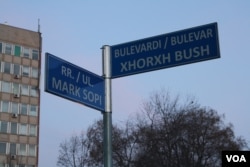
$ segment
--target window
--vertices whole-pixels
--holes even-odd
[[[29,135],[32,136],[36,136],[36,128],[37,130],[36,125],[30,125]]]
[[[9,102],[7,101],[2,101],[1,106],[2,113],[3,112],[9,112]]]
[[[23,56],[27,58],[29,58],[30,54],[29,52],[30,52],[29,48],[23,48]]]
[[[0,142],[0,154],[6,154],[6,143]]]
[[[27,104],[21,104],[21,114],[23,115],[27,115],[27,111],[28,107]]]
[[[11,134],[17,134],[17,123],[13,122],[11,122]]]
[[[11,64],[7,62],[2,63],[4,64],[3,71],[5,73],[6,73],[10,74],[11,68]]]
[[[12,155],[16,155],[16,144],[14,143],[10,143],[10,154]]]
[[[26,144],[20,144],[19,147],[19,155],[24,155],[25,156],[27,151],[26,150]]]
[[[35,165],[27,165],[27,167],[35,167]],[[21,167],[20,165],[19,167]]]
[[[28,97],[29,93],[29,86],[27,85],[22,85],[21,88],[21,94],[23,95],[27,95]]]
[[[37,116],[37,106],[34,105],[30,105],[30,111],[29,115],[33,116]]]
[[[27,124],[20,124],[19,127],[19,134],[22,135],[27,135]]]
[[[5,167],[5,164],[1,162],[0,163],[0,167]]]
[[[38,69],[33,67],[32,68],[32,72],[31,76],[35,78],[38,78]]]
[[[32,50],[32,59],[34,60],[38,60],[39,58],[38,54],[38,50]]]
[[[3,133],[7,133],[8,131],[8,122],[4,121],[0,121],[0,132]]]
[[[36,156],[36,145],[29,145],[29,156]]]
[[[11,91],[10,87],[11,89],[10,84],[11,86],[10,82],[8,82],[2,81],[1,90],[3,92],[10,93],[11,92],[10,89]]]
[[[21,47],[19,46],[15,46],[14,55],[20,57],[21,51]]]
[[[12,45],[10,44],[5,44],[5,54],[12,55]]]
[[[22,75],[25,76],[29,77],[29,72],[30,74],[29,67],[27,66],[23,66],[22,71]]]
[[[17,114],[18,114],[18,103],[12,102],[12,113]]]
[[[2,43],[0,41],[0,53],[2,53]]]
[[[36,87],[31,87],[30,91],[30,95],[34,97],[38,97],[38,91]]]
[[[13,85],[13,94],[15,95],[19,95],[20,93],[20,85],[17,83],[13,83],[12,87]]]
[[[20,75],[20,65],[18,64],[13,64],[13,74],[18,75]]]
[[[36,145],[29,145],[29,156],[36,156]]]

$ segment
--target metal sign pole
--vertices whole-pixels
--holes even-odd
[[[104,158],[104,167],[111,167],[113,166],[112,161],[112,112],[111,93],[111,57],[110,46],[105,45],[105,46],[102,47],[103,51],[102,53],[103,59],[103,74],[105,85],[105,112],[103,112],[104,133],[104,141],[103,145],[104,149],[103,148]]]

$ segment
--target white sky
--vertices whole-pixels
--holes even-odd
[[[77,0],[73,1],[61,0],[26,1],[10,0],[0,0],[0,23],[5,23],[14,26],[37,31],[38,27],[38,19],[40,19],[41,29],[43,39],[42,68],[40,140],[39,166],[54,167],[57,160],[59,144],[72,135],[86,130],[94,121],[102,118],[102,114],[98,111],[44,92],[44,56],[45,52],[51,53],[65,60],[99,75],[102,75],[102,58],[101,47],[106,44],[113,45],[180,30],[214,22],[218,22],[221,59],[212,60],[150,72],[116,79],[112,80],[113,106],[113,122],[118,123],[127,119],[138,111],[143,100],[147,98],[154,91],[159,91],[162,87],[168,90],[173,94],[179,94],[183,96],[195,96],[201,105],[210,107],[225,115],[226,121],[232,123],[237,136],[244,136],[250,144],[249,120],[250,116],[250,58],[249,54],[250,34],[250,1],[246,0],[239,1],[225,0],[218,1],[214,0],[206,1],[193,0],[187,1],[178,1],[163,0],[153,1],[147,0],[105,1]]]

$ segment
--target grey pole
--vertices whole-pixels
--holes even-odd
[[[103,113],[104,133],[104,141],[103,145],[104,149],[103,148],[104,158],[104,167],[111,167],[113,166],[112,159],[112,113],[111,86],[111,59],[110,46],[105,45],[102,47],[103,63],[103,75],[105,82],[105,112]]]

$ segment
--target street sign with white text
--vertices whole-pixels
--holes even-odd
[[[208,60],[218,58],[220,58],[219,42],[218,37],[218,32],[217,23],[213,23],[201,26],[174,32],[152,37],[143,39],[121,44],[111,46],[111,77],[116,78],[145,72],[187,64]]]
[[[45,72],[45,91],[75,102],[77,102],[98,110],[103,111],[105,110],[105,101],[104,94],[105,96],[104,89],[105,89],[104,84],[104,79],[101,77],[80,67],[74,65],[53,55],[46,53]]]

